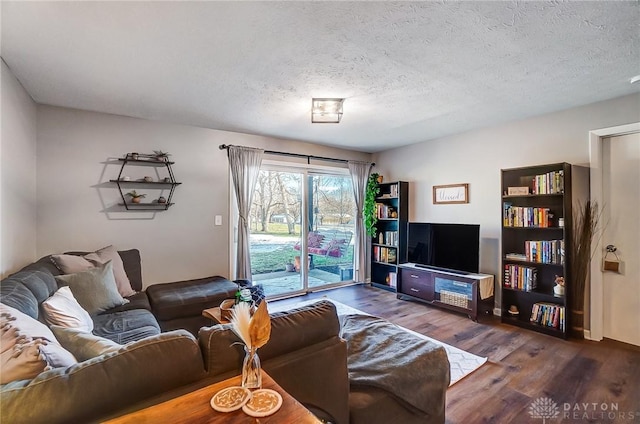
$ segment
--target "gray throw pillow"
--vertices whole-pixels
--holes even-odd
[[[118,292],[116,284],[111,261],[102,265],[80,272],[66,275],[56,276],[56,280],[62,285],[68,285],[79,304],[91,315],[96,315],[109,309],[128,303]]]

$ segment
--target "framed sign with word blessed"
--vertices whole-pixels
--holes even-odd
[[[469,203],[469,186],[468,182],[463,184],[454,184],[433,186],[433,204],[460,204]]]

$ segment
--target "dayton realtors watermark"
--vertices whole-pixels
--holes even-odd
[[[535,400],[529,407],[529,415],[533,418],[542,419],[544,424],[549,420],[557,419],[583,421],[610,422],[615,422],[640,420],[640,410],[624,411],[620,410],[618,403],[594,402],[587,402],[565,403],[558,405],[552,398],[543,397]]]

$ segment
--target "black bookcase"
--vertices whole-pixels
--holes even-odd
[[[373,286],[396,292],[398,269],[398,265],[407,261],[407,234],[408,212],[408,182],[397,181],[379,184],[380,192],[376,200],[378,220],[376,226],[376,234],[372,239],[371,282]]]
[[[568,163],[552,164],[501,170],[502,199],[502,268],[500,281],[502,289],[501,311],[502,322],[562,338],[567,338],[572,318],[569,303],[571,276],[569,271],[574,203],[586,200],[589,185],[587,168],[573,166]],[[554,291],[556,277],[564,277],[565,289],[563,295]]]

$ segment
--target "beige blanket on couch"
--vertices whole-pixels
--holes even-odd
[[[423,411],[428,412],[434,408],[432,395],[434,391],[445,391],[449,385],[450,375],[450,367],[445,349],[432,342],[419,338],[387,321],[377,317],[361,315],[347,315],[342,318],[342,330],[341,335],[348,343],[348,364],[350,384],[377,387],[390,393]]]

